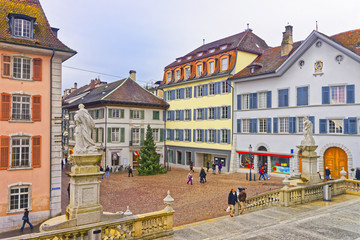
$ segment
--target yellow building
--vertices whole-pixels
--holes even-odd
[[[177,58],[174,62],[165,67],[163,80],[160,86],[164,91],[164,99],[171,105],[164,115],[166,123],[166,162],[180,166],[189,166],[192,161],[194,167],[206,167],[208,161],[210,166],[214,163],[222,163],[222,171],[229,171],[231,163],[232,137],[232,102],[233,97],[231,84],[227,79],[247,66],[268,48],[267,43],[251,32],[251,28],[238,34],[203,45],[182,57]]]

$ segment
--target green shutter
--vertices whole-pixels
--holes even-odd
[[[122,143],[125,142],[125,128],[121,128],[121,141]]]
[[[112,118],[112,109],[109,109],[108,112],[108,117],[111,118]]]
[[[164,129],[160,129],[160,140],[161,142],[164,141]]]
[[[130,110],[130,119],[133,119],[133,110]]]
[[[141,110],[141,119],[144,119],[144,110]]]
[[[100,141],[98,141],[99,132],[99,128],[95,128],[95,141],[96,143]]]
[[[124,109],[121,109],[120,112],[121,116],[119,117],[124,118]]]
[[[153,111],[153,120],[157,119],[156,118],[156,111]]]
[[[112,133],[111,135],[112,129],[110,128],[108,128],[108,140],[109,144],[111,141],[111,137]]]
[[[144,132],[146,132],[144,130],[146,129],[142,128],[141,129],[141,134],[140,145],[143,145],[144,143],[144,134],[145,136]]]
[[[133,141],[133,128],[131,128],[130,133],[131,145]]]

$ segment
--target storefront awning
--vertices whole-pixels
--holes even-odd
[[[277,153],[271,153],[260,151],[253,151],[255,152],[251,152],[252,155],[268,156],[281,157],[290,158],[294,157],[292,155]],[[248,151],[237,151],[237,153],[242,154],[249,154],[251,153]]]

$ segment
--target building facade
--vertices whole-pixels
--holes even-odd
[[[301,151],[297,148],[303,138],[304,119],[308,118],[313,124],[314,139],[318,147],[316,151],[319,157],[318,170],[324,177],[324,170],[327,165],[330,169],[332,178],[339,178],[342,167],[348,173],[347,177],[352,177],[352,169],[360,166],[359,134],[360,78],[360,30],[348,31],[330,37],[314,30],[303,42],[292,42],[292,26],[286,26],[281,46],[268,49],[246,68],[238,73],[230,79],[234,85],[234,133],[237,139],[236,149],[237,153],[236,164],[239,172],[248,172],[251,165],[257,174],[260,166],[265,166],[270,175],[284,176],[289,174],[294,175],[301,173]],[[253,147],[252,157],[249,156],[249,144]]]
[[[56,33],[58,29],[51,28],[38,1],[9,1],[1,0],[0,25],[1,82],[0,99],[0,142],[1,146],[0,163],[0,172],[2,184],[0,186],[0,232],[19,229],[22,223],[21,218],[25,208],[30,209],[32,222],[36,224],[46,219],[61,214],[61,208],[61,136],[61,128],[59,124],[61,117],[61,64],[76,53],[58,40]]]
[[[103,153],[102,166],[109,166],[114,171],[131,165],[135,170],[138,163],[140,148],[142,147],[145,137],[147,125],[152,128],[154,140],[157,147],[157,153],[160,154],[160,163],[164,164],[164,131],[165,125],[162,114],[164,110],[168,108],[168,104],[139,85],[135,81],[135,72],[132,70],[131,77],[107,84],[103,84],[98,86],[93,82],[81,88],[77,91],[74,91],[63,100],[63,109],[68,110],[70,122],[69,131],[69,147],[74,146],[75,142],[74,130],[75,126],[73,119],[80,103],[84,104],[95,122],[95,128],[92,133],[92,137],[98,148]]]
[[[233,127],[232,118],[232,85],[227,79],[231,76],[245,67],[260,55],[269,46],[249,29],[247,30],[241,33],[206,44],[179,58],[174,62],[165,67],[163,80],[160,86],[164,91],[164,99],[170,104],[170,108],[163,115],[166,122],[166,140],[167,162],[179,166],[189,166],[191,161],[195,167],[204,167],[208,163],[222,163],[223,170],[230,171],[231,166],[232,132]]]

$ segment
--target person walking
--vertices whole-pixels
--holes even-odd
[[[109,166],[107,165],[105,172],[106,170],[106,178],[109,178],[109,174],[110,170]]]
[[[228,199],[228,205],[230,208],[230,216],[232,217],[234,216],[235,204],[238,203],[237,194],[234,188],[232,188],[229,194]]]
[[[264,176],[266,176],[267,180],[271,180],[270,179],[267,173],[268,169],[267,171],[267,166],[265,166],[264,169]]]
[[[239,202],[241,209],[240,214],[243,214],[245,207],[246,195],[245,188],[243,188],[242,187],[241,192],[239,195]]]
[[[221,173],[222,167],[222,163],[220,161],[218,165],[218,171],[220,175]]]
[[[216,174],[216,164],[214,162],[212,165],[213,174]]]
[[[131,166],[129,166],[128,171],[128,177],[130,177],[130,173],[133,178],[133,171]]]
[[[331,178],[331,172],[328,166],[327,166],[325,170],[326,180],[327,181],[329,181]]]
[[[260,170],[259,171],[259,180],[263,179],[264,180],[265,180],[264,171],[264,166],[261,166]]]
[[[356,169],[355,176],[356,180],[360,180],[360,167]]]
[[[23,222],[23,224],[20,230],[21,233],[24,229],[26,223],[28,223],[31,229],[33,229],[33,225],[30,223],[29,218],[29,212],[27,208],[24,209],[24,214],[22,218]]]
[[[206,166],[207,164],[206,168],[207,166],[207,172],[209,172],[210,166],[210,162],[208,160]]]
[[[70,181],[67,188],[68,195],[69,201],[70,199]]]
[[[200,176],[200,183],[205,183],[206,181],[206,173],[204,169],[202,168],[201,167]]]
[[[193,171],[193,163],[194,162],[190,161],[190,171]]]
[[[102,166],[100,166],[100,172],[103,172],[104,170]],[[103,180],[103,176],[102,174],[102,178]]]
[[[188,179],[187,184],[190,182],[192,186],[193,183],[192,172],[191,170],[190,170],[187,176]]]

